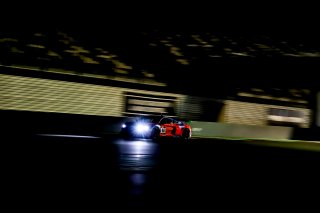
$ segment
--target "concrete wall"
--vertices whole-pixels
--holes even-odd
[[[220,121],[227,123],[250,125],[259,125],[264,126],[268,125],[268,110],[271,108],[287,109],[299,111],[303,113],[304,117],[304,121],[300,126],[306,128],[310,126],[310,122],[311,110],[309,109],[294,107],[280,106],[264,104],[251,103],[231,100],[226,100],[225,103],[224,109],[222,110],[223,114],[220,118],[219,122]]]
[[[94,85],[56,80],[45,79],[6,75],[0,74],[0,79],[1,83],[0,88],[0,109],[5,110],[19,110],[45,112],[50,112],[76,114],[96,115],[115,116],[121,116],[123,106],[122,95],[121,91],[111,87],[106,86]]]
[[[201,122],[193,121],[191,124],[193,132],[193,137],[230,137],[253,138],[258,138],[281,139],[291,139],[293,132],[293,128],[289,127],[267,126],[246,125],[234,124],[230,124],[211,122]]]
[[[133,89],[100,85],[89,84],[56,80],[0,74],[0,110],[19,110],[37,112],[48,112],[74,114],[106,116],[124,116],[125,106],[125,92],[132,92],[141,94],[141,96],[145,95],[168,96],[172,97],[176,100],[177,112],[179,114],[180,104],[184,100],[184,95],[151,91]]]

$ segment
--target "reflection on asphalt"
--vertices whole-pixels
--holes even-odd
[[[134,171],[147,171],[151,169],[155,166],[156,162],[156,157],[159,145],[151,140],[127,140],[119,139],[113,142],[116,145],[119,159],[119,166],[121,170]]]
[[[121,139],[120,138],[113,141],[113,144],[116,148],[118,158],[117,160],[119,169],[126,174],[127,178],[126,178],[129,183],[129,194],[134,197],[138,197],[145,194],[144,187],[147,183],[148,179],[148,175],[147,173],[155,167],[157,162],[157,155],[159,150],[159,144],[158,144],[151,140],[145,139],[133,139],[129,140]]]

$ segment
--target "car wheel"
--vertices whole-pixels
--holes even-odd
[[[182,135],[182,139],[186,140],[190,139],[190,131],[188,129],[184,129]]]
[[[151,133],[151,139],[158,139],[160,136],[160,129],[158,128],[154,128]]]

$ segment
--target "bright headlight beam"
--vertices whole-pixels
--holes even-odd
[[[140,124],[142,123],[138,124],[137,124],[135,128],[135,130],[139,133],[143,133],[149,130],[149,126],[145,124]]]

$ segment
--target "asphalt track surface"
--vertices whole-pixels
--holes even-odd
[[[320,153],[317,148],[320,144],[309,142],[289,142],[242,140],[204,139],[192,139],[188,141],[170,140],[155,141],[140,139],[123,139],[117,135],[106,135],[102,136],[45,134],[31,135],[10,134],[2,138],[2,183],[3,203],[12,210],[19,208],[44,211],[50,210],[65,211],[85,210],[90,212],[112,210],[120,211],[129,208],[130,210],[165,211],[170,210],[187,211],[227,211],[231,210],[242,211],[270,211],[296,209],[301,207],[304,211],[311,206],[317,206],[320,181],[318,173],[320,166]],[[306,206],[303,201],[307,201]]]

